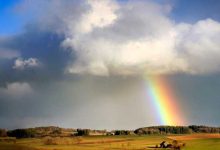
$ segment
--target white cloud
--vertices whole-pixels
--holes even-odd
[[[177,23],[168,16],[172,8],[167,5],[161,5],[151,1],[131,1],[120,3],[113,0],[105,0],[101,1],[95,0],[86,0],[77,7],[73,5],[74,13],[65,13],[57,15],[63,22],[64,26],[62,29],[66,37],[61,46],[72,48],[74,59],[73,63],[67,67],[67,71],[71,73],[82,73],[98,75],[121,74],[138,74],[149,73],[147,74],[175,73],[184,72],[182,73],[199,74],[220,72],[220,59],[218,59],[220,55],[220,23],[211,19],[200,20],[194,24],[184,23]],[[84,7],[81,10],[79,7]]]
[[[31,86],[30,87],[29,83],[25,82],[14,82],[12,83],[8,83],[5,88],[0,88],[0,95],[4,95],[8,97],[17,98],[15,99],[22,98],[24,96],[30,95],[33,94],[33,90]]]
[[[95,28],[102,28],[111,24],[117,17],[117,16],[114,12],[116,9],[117,11],[117,6],[115,2],[108,0],[102,0],[104,1],[96,0],[88,0],[87,3],[89,4],[90,8],[90,10],[84,14],[82,16],[80,20],[76,25],[75,31],[76,31],[82,34],[90,32]],[[70,26],[71,30],[73,29]]]
[[[40,64],[37,58],[29,58],[27,59],[17,58],[14,63],[13,69],[14,68],[15,69],[22,70],[26,68],[40,67],[39,66]]]
[[[200,73],[204,74],[205,73],[212,73],[219,72],[220,70],[219,66],[220,66],[220,33],[220,23],[211,19],[205,19],[207,20],[202,20],[192,25],[190,24],[181,24],[177,25],[177,29],[178,33],[177,38],[177,45],[176,50],[183,59],[188,66],[187,71],[194,74]]]

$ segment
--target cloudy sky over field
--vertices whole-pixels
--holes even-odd
[[[155,109],[148,99],[145,79],[149,76],[161,76],[166,78],[186,121],[184,125],[193,124],[202,124],[216,126],[220,125],[219,107],[220,103],[220,17],[220,0],[110,0],[14,0],[0,1],[0,128],[14,128],[53,125],[64,127],[104,129],[134,129],[139,127],[160,124],[155,118]]]

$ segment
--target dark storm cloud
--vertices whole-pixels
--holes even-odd
[[[0,121],[1,127],[10,128],[14,128],[29,125],[30,122],[34,122],[39,121],[39,125],[45,123],[43,119],[46,118],[50,123],[54,123],[49,119],[52,116],[60,116],[58,111],[65,112],[64,107],[69,105],[70,100],[72,105],[75,105],[76,100],[71,100],[72,94],[70,98],[66,97],[59,96],[66,92],[61,88],[67,89],[60,83],[67,78],[65,71],[67,64],[74,61],[74,54],[66,48],[64,49],[61,44],[65,36],[58,31],[62,29],[62,23],[58,16],[66,12],[68,14],[74,14],[73,12],[79,9],[66,9],[75,6],[80,6],[78,5],[72,5],[76,3],[81,4],[76,1],[68,1],[61,3],[58,1],[52,3],[44,1],[38,1],[34,3],[23,2],[16,7],[16,11],[21,15],[33,15],[32,22],[28,22],[22,31],[22,32],[12,35],[7,36],[0,36],[0,116]],[[36,67],[30,67],[19,69],[15,67],[15,61],[18,59],[27,66],[30,60],[38,60],[40,65]],[[77,77],[71,76],[71,81]]]
[[[47,82],[52,80],[56,80],[64,77],[66,67],[69,63],[73,63],[75,59],[75,55],[74,52],[62,46],[62,42],[66,39],[63,33],[66,27],[64,25],[66,20],[68,20],[70,16],[76,19],[78,18],[87,10],[88,6],[84,1],[79,1],[75,0],[69,1],[68,0],[62,1],[58,0],[48,1],[38,0],[40,1],[21,1],[15,5],[11,9],[13,15],[18,16],[23,20],[27,20],[24,22],[26,23],[21,32],[14,34],[6,36],[0,36],[0,55],[1,53],[0,62],[0,86],[5,84],[9,82],[23,82],[27,81],[32,82]],[[20,58],[25,61],[31,58],[38,60],[41,65],[41,67],[29,68],[22,70],[17,70],[13,67],[16,59]],[[2,59],[3,56],[11,59]]]
[[[41,120],[45,117],[49,118],[50,114],[55,109],[57,105],[59,106],[58,102],[51,99],[47,100],[49,94],[53,95],[48,87],[54,82],[63,78],[65,78],[64,71],[66,66],[70,60],[69,57],[69,52],[66,48],[65,51],[60,45],[63,40],[63,36],[59,35],[52,31],[42,30],[39,25],[35,24],[36,25],[28,25],[22,33],[14,35],[7,37],[2,37],[0,40],[1,53],[0,62],[0,121],[1,127],[9,128],[24,127],[29,121],[33,122],[33,118]],[[37,59],[40,63],[39,67],[32,67],[21,69],[17,69],[13,68],[16,59],[20,58],[26,60],[33,58]],[[56,84],[52,84],[56,89],[60,86]]]
[[[32,89],[35,93],[24,95],[19,99],[17,98],[9,97],[1,101],[0,110],[0,115],[1,127],[8,128],[26,127],[48,125],[57,125],[65,127],[99,128],[102,129],[106,128],[110,129],[117,128],[128,128],[142,126],[147,122],[146,115],[148,111],[145,106],[146,102],[144,96],[145,92],[142,87],[144,86],[139,78],[108,77],[104,77],[84,76],[77,79],[68,79],[60,81],[52,82],[50,84],[38,85],[36,86],[32,85]],[[129,119],[136,120],[134,123],[129,123]],[[9,123],[13,121],[13,125]],[[129,115],[129,117],[125,116]]]
[[[170,85],[172,85],[173,89],[173,91],[177,97],[177,100],[179,100],[179,106],[184,113],[184,115],[188,118],[188,122],[191,124],[196,124],[215,125],[219,125],[219,120],[220,118],[218,114],[219,114],[220,96],[219,92],[220,86],[220,81],[219,74],[207,75],[199,75],[195,76],[189,75],[182,75],[178,74],[180,75],[176,75],[170,76],[168,77]]]
[[[20,57],[25,59],[32,58],[37,58],[42,65],[38,68],[29,68],[25,70],[17,70],[13,68],[14,62],[16,58],[3,60],[1,60],[0,66],[1,64],[0,80],[1,84],[3,83],[19,81],[36,81],[34,82],[53,80],[53,79],[62,77],[64,73],[65,67],[70,60],[69,57],[69,51],[63,49],[60,45],[64,37],[50,31],[43,30],[39,28],[35,25],[29,25],[24,32],[6,39],[0,41],[0,46],[9,49],[15,49],[20,52]]]

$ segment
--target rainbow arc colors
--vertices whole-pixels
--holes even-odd
[[[185,123],[184,119],[180,110],[181,110],[177,104],[177,100],[173,94],[169,85],[163,77],[154,77],[150,76],[152,77],[145,77],[145,79],[147,83],[147,89],[149,98],[153,104],[157,112],[159,118],[160,124],[161,125],[184,125]]]

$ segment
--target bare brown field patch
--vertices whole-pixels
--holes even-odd
[[[217,138],[220,138],[220,134],[207,134],[203,133],[205,134],[193,134],[185,135],[171,136],[166,137],[173,140],[180,140],[184,141],[188,140],[201,139]]]
[[[108,143],[112,143],[125,142],[132,141],[135,139],[123,139],[111,140],[113,139],[109,140],[111,139],[107,140],[105,139],[106,140],[101,140],[97,141],[93,140],[95,141],[88,141],[90,142],[86,141],[79,144],[95,144]]]

